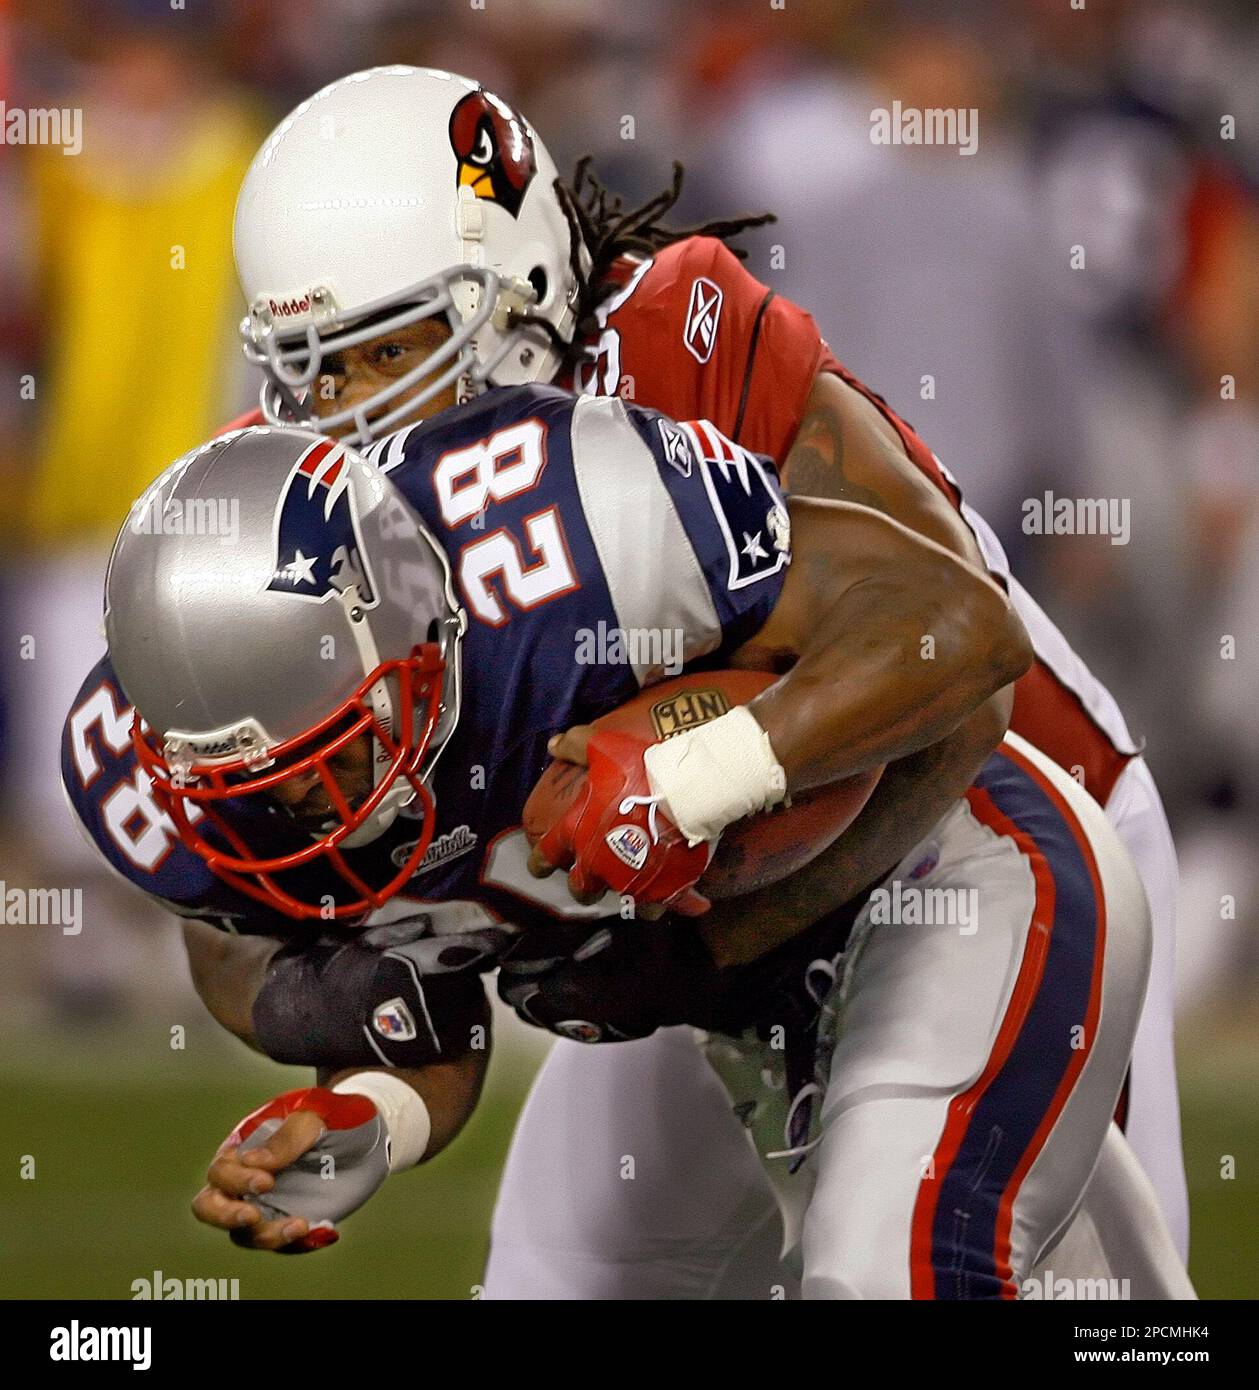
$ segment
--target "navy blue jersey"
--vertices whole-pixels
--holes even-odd
[[[526,873],[527,848],[520,822],[524,803],[546,764],[549,736],[621,705],[642,686],[697,662],[717,667],[764,623],[779,596],[790,556],[786,517],[772,464],[733,445],[704,422],[681,425],[615,398],[578,398],[549,386],[502,389],[387,437],[367,452],[416,509],[447,554],[469,625],[462,645],[463,697],[460,718],[432,776],[437,824],[431,846],[406,892],[367,919],[375,926],[427,914],[464,929],[501,921],[520,927],[596,918],[618,908],[612,900],[584,908],[569,899],[562,875],[537,881]],[[177,911],[237,931],[288,935],[297,924],[219,881],[175,836],[130,748],[131,712],[105,657],[90,674],[65,725],[62,764],[68,796],[89,835],[115,870]],[[388,858],[400,863],[418,834],[406,810],[376,842],[345,853],[369,881],[382,881]],[[296,871],[292,886],[345,902],[348,886],[323,864]],[[255,826],[250,839],[257,852],[280,853],[292,845],[259,843]]]

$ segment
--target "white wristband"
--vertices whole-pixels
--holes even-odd
[[[362,1072],[346,1078],[332,1087],[333,1092],[365,1095],[375,1103],[390,1140],[390,1173],[415,1166],[425,1154],[431,1134],[431,1120],[426,1104],[411,1086],[397,1077],[381,1072]]]
[[[738,706],[716,719],[647,748],[643,758],[652,792],[663,800],[663,808],[692,845],[714,839],[727,825],[746,816],[770,809],[785,798],[785,774],[775,755],[768,736],[748,709]]]

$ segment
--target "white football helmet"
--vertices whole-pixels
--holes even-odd
[[[260,149],[244,180],[236,206],[234,238],[238,274],[250,309],[241,326],[247,357],[267,374],[260,401],[267,421],[315,426],[361,444],[392,429],[455,381],[461,401],[491,386],[550,380],[573,333],[577,286],[569,221],[554,190],[556,167],[535,132],[508,105],[471,80],[440,70],[391,65],[352,74],[315,93],[281,122]],[[317,418],[308,402],[325,356],[435,314],[445,316],[453,335],[430,359],[353,409]],[[415,398],[395,404],[419,384]]]

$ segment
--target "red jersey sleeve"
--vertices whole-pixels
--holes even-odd
[[[694,236],[663,249],[649,263],[619,263],[620,290],[609,300],[590,378],[579,381],[579,389],[625,395],[676,419],[708,419],[729,437],[781,465],[801,423],[810,390],[818,373],[832,372],[871,399],[897,430],[910,459],[954,500],[958,501],[924,442],[835,358],[811,315],[755,278],[719,239]]]
[[[781,465],[801,423],[809,393],[818,373],[831,372],[871,401],[897,432],[907,456],[960,509],[961,494],[925,442],[889,405],[834,357],[810,314],[755,279],[717,239],[692,237],[668,247],[649,262],[619,261],[614,275],[619,286],[601,317],[602,336],[592,344],[596,360],[576,383],[579,390],[626,395],[679,421],[708,419],[726,436]],[[1076,692],[1096,684],[1075,657],[1075,681],[1064,680],[1043,657],[1017,685],[1012,727],[1065,767],[1084,766],[1088,790],[1103,801],[1133,752],[1090,712],[1099,703]],[[1033,627],[1039,651],[1043,627]]]
[[[812,316],[790,300],[764,289],[726,250],[725,254],[746,280],[767,294],[748,346],[748,362],[735,438],[747,448],[766,453],[781,463],[798,430],[815,377],[822,372],[832,373],[870,400],[896,430],[909,459],[958,507],[961,496],[944,474],[931,449],[885,401],[850,372],[833,354]]]
[[[815,377],[824,370],[844,374],[811,315],[791,301],[766,289],[749,345],[736,438],[749,449],[767,454],[781,463],[797,433]],[[761,286],[739,266],[746,278]]]
[[[729,437],[780,462],[796,431],[813,378],[832,359],[812,318],[758,281],[718,239],[697,236],[668,246],[629,278],[611,301],[599,347],[600,391],[622,393],[677,419],[708,419]]]

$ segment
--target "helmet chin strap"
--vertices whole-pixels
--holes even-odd
[[[415,789],[404,775],[399,773],[375,810],[357,829],[340,842],[342,848],[353,849],[372,842],[387,830],[403,807],[415,799]],[[370,675],[381,663],[366,610],[363,606],[356,585],[349,585],[339,596],[365,675]],[[398,718],[386,683],[383,679],[371,687],[368,698],[377,720],[398,738]],[[373,769],[391,758],[374,733],[371,739],[371,765]],[[373,774],[372,790],[377,785]]]

